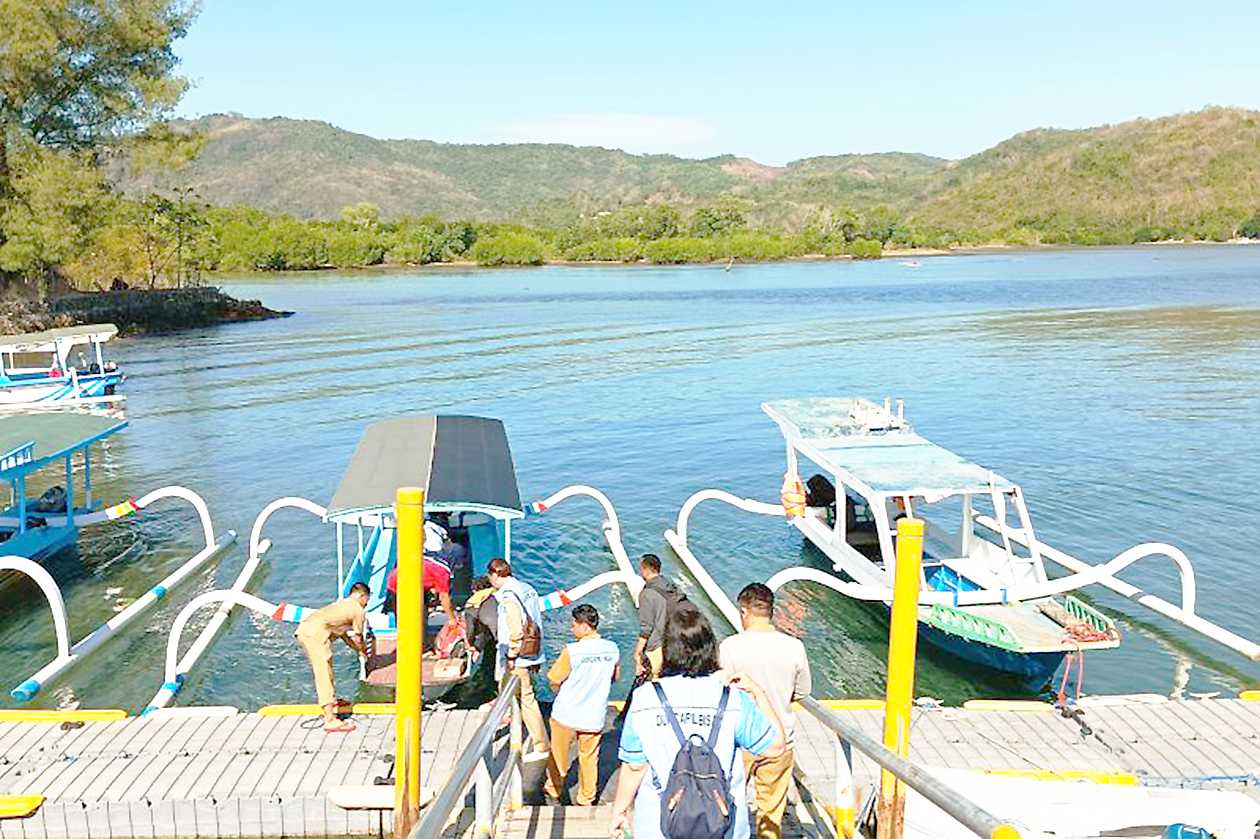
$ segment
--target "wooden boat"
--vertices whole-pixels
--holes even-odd
[[[103,345],[118,334],[114,324],[95,324],[0,337],[0,407],[58,406],[111,403],[123,399],[115,390],[126,380],[115,363],[104,358]]]
[[[1249,657],[1260,658],[1260,646],[1196,615],[1194,573],[1186,556],[1174,546],[1152,543],[1138,545],[1101,565],[1089,565],[1038,540],[1019,485],[918,436],[904,416],[904,405],[876,404],[860,398],[813,398],[768,402],[761,407],[783,434],[787,466],[780,505],[739,498],[718,490],[704,490],[687,499],[667,540],[704,586],[716,585],[687,545],[688,518],[699,502],[718,499],[749,512],[785,517],[833,563],[833,574],[813,567],[790,567],[766,581],[772,590],[795,581],[820,584],[854,599],[890,605],[896,560],[896,519],[903,515],[921,518],[926,524],[919,604],[920,639],[959,659],[1013,675],[1032,691],[1044,688],[1067,655],[1118,646],[1121,639],[1114,620],[1071,593],[1088,585],[1103,585]],[[1114,573],[1154,554],[1172,558],[1182,577],[1182,603],[1178,607],[1115,578]],[[1046,574],[1047,559],[1073,573],[1053,580]],[[806,488],[799,475],[817,470]]]

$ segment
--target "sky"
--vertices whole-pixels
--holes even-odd
[[[1260,108],[1260,25],[1250,3],[1059,2],[1054,4],[801,1],[749,3],[639,2],[431,2],[427,0],[203,0],[202,13],[176,49],[193,87],[179,107],[183,117],[223,112],[322,120],[370,136],[476,143],[560,142],[693,157],[733,154],[773,165],[822,154],[904,151],[958,158],[983,150],[1020,131],[1041,127],[1076,128],[1226,105]]]

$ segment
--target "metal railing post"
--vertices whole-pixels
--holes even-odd
[[[491,753],[488,748],[477,766],[474,779],[475,797],[474,816],[475,820],[474,835],[477,839],[494,836],[493,783],[490,769]]]
[[[837,736],[835,744],[835,808],[836,834],[839,839],[853,839],[855,832],[855,812],[856,798],[853,781],[852,760],[852,749],[846,741]]]
[[[921,519],[903,518],[897,524],[896,561],[889,643],[887,689],[883,735],[884,746],[904,759],[909,756],[910,720],[913,695],[924,523]],[[905,785],[894,773],[882,769],[878,813],[878,839],[901,839],[904,832]]]
[[[523,750],[523,730],[519,693],[513,695],[511,706],[510,735],[509,769],[510,775],[510,807],[513,811],[523,807],[523,777],[522,772]]]
[[[424,626],[422,563],[424,489],[411,487],[397,489],[395,507],[398,566],[397,606],[397,646],[394,839],[406,839],[419,817],[421,765],[422,657]]]

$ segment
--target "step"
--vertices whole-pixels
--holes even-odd
[[[521,808],[509,817],[502,831],[495,835],[504,839],[574,839],[608,839],[612,812],[611,804],[587,807],[538,806]]]

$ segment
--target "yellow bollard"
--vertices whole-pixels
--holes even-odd
[[[422,587],[424,492],[421,488],[406,487],[397,489],[395,508],[398,569],[396,600],[397,629],[396,728],[394,833],[395,839],[406,839],[418,819],[420,805],[422,665],[425,614]]]
[[[924,523],[921,519],[904,518],[898,521],[894,589],[890,629],[884,732],[884,745],[902,757],[909,756],[910,718],[913,696],[918,618],[918,599],[920,594]],[[887,770],[882,770],[878,813],[878,839],[900,839],[904,830],[905,785]]]

